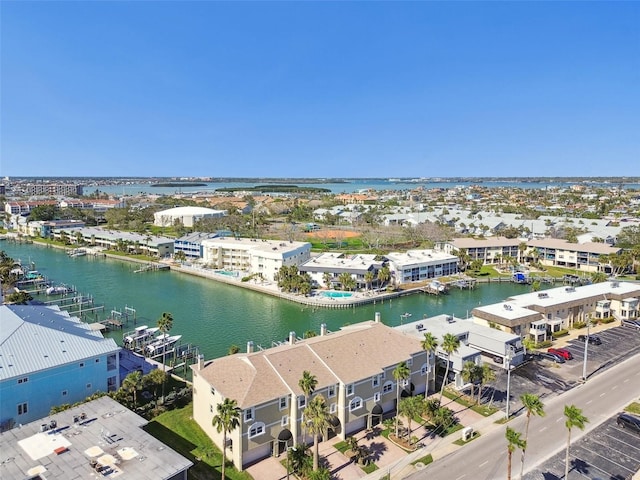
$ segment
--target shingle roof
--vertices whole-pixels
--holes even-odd
[[[99,332],[91,330],[89,326],[57,307],[24,305],[2,305],[0,309],[0,380],[6,379],[96,356],[116,352],[120,349],[113,339],[105,338]]]

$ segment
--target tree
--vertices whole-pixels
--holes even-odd
[[[406,418],[408,427],[407,436],[409,438],[411,438],[411,427],[412,419],[420,416],[425,410],[425,401],[423,397],[419,396],[414,396],[402,399],[399,405],[398,413]]]
[[[327,289],[331,289],[331,285],[332,275],[330,272],[325,272],[323,275],[323,281]]]
[[[391,278],[391,274],[389,269],[387,266],[383,266],[383,267],[379,269],[377,274],[377,278],[381,285],[385,284]]]
[[[317,386],[318,381],[315,375],[311,374],[311,371],[303,370],[302,376],[299,380],[298,384],[300,388],[303,392],[305,396],[305,406],[308,406],[310,397],[314,392]],[[302,425],[303,431],[303,444],[304,442],[304,429],[305,431],[304,424]]]
[[[443,338],[443,342],[441,347],[443,351],[447,354],[447,362],[446,369],[441,388],[440,397],[440,403],[442,400],[443,392],[447,382],[450,367],[451,359],[451,355],[455,352],[457,352],[460,345],[460,339],[456,336],[450,333],[446,333]]]
[[[233,430],[239,426],[240,422],[241,411],[235,400],[226,397],[223,402],[219,403],[216,407],[217,413],[212,420],[212,426],[215,427],[218,433],[223,432],[222,453],[222,458],[221,479],[225,480],[226,449],[227,437],[227,433]]]
[[[167,312],[163,312],[160,318],[158,319],[157,324],[158,329],[162,335],[167,335],[173,326],[173,318],[171,313]],[[163,372],[167,373],[166,372],[165,353],[166,348],[163,348]],[[164,395],[165,389],[166,377],[162,385],[162,398],[164,401]]]
[[[139,371],[134,371],[126,376],[123,382],[121,387],[126,393],[131,394],[134,409],[137,405],[137,392],[140,388],[142,384],[142,373]]]
[[[325,432],[331,425],[330,421],[332,417],[329,411],[324,398],[322,395],[317,395],[312,399],[304,410],[304,419],[308,430],[313,436],[314,440],[313,463],[313,469],[314,471],[318,469],[318,459],[319,455],[318,448],[318,442],[319,436]]]
[[[374,273],[372,271],[368,271],[364,273],[364,278],[367,290],[368,289],[370,289],[373,281],[375,277]]]
[[[477,381],[481,378],[482,374],[482,366],[478,365],[472,361],[465,361],[462,368],[461,375],[464,381],[471,384],[471,395],[472,399],[476,397],[474,395],[475,389],[475,385]]]
[[[158,386],[162,385],[165,380],[166,376],[165,372],[161,370],[156,368],[156,369],[151,370],[148,374],[144,376],[143,381],[145,386],[152,386],[154,390],[154,396],[157,400],[157,394]]]
[[[564,478],[567,479],[569,471],[569,454],[571,439],[571,431],[574,426],[584,431],[585,424],[589,422],[588,418],[582,414],[582,410],[574,405],[565,405],[564,410],[564,414],[566,418],[565,425],[568,431],[567,443],[565,459],[565,474]]]
[[[532,415],[543,417],[545,415],[543,403],[537,395],[528,393],[525,394],[521,395],[520,399],[527,413],[526,414],[527,419],[526,422],[524,442],[527,443],[530,419]],[[526,453],[526,447],[522,449],[520,478],[523,478],[525,453]]]
[[[487,364],[482,364],[478,373],[479,377],[478,399],[477,404],[481,404],[482,392],[484,385],[494,381],[496,378],[494,370]]]
[[[511,480],[512,460],[512,454],[515,449],[518,448],[522,449],[524,451],[526,448],[526,441],[521,438],[521,433],[516,431],[508,426],[507,425],[505,434],[508,444],[507,480]]]
[[[427,352],[427,375],[425,390],[425,398],[428,394],[430,365],[432,355],[435,354],[438,344],[437,338],[430,332],[426,332],[424,335],[424,338],[421,343],[421,347]]]
[[[397,392],[396,399],[396,411],[395,434],[398,438],[398,418],[399,414],[400,394],[400,383],[406,381],[410,376],[410,369],[405,361],[401,361],[396,367],[393,371],[393,377],[396,382],[396,388]]]

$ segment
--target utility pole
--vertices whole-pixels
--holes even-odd
[[[582,378],[583,382],[586,382],[587,378],[587,356],[588,352],[589,334],[590,330],[591,318],[587,318],[587,334],[585,338],[584,351],[583,365]]]
[[[506,414],[505,418],[508,422],[510,414],[510,386],[511,366],[512,356],[513,350],[512,352],[512,347],[508,347],[510,348],[506,351],[505,361],[507,365],[507,380],[506,403]]]

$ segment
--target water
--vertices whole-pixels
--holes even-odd
[[[266,295],[206,279],[174,272],[157,272],[133,273],[139,265],[111,259],[96,259],[90,256],[70,258],[64,251],[37,245],[20,245],[4,241],[0,246],[12,258],[22,260],[23,265],[34,261],[38,271],[57,284],[73,285],[80,293],[94,296],[96,304],[105,304],[105,313],[98,318],[103,320],[112,309],[123,311],[125,306],[136,308],[138,318],[137,325],[155,326],[162,312],[170,312],[175,320],[171,334],[182,334],[181,343],[197,344],[207,359],[225,355],[232,344],[237,344],[244,351],[249,340],[266,348],[271,346],[273,341],[285,340],[291,330],[301,337],[307,329],[319,332],[321,323],[326,323],[329,330],[336,330],[345,325],[373,319],[375,312],[380,312],[383,323],[393,326],[400,324],[405,313],[410,313],[413,320],[445,313],[464,318],[477,306],[501,301],[510,295],[527,292],[530,287],[511,283],[478,285],[475,290],[452,290],[449,295],[433,296],[418,294],[356,308],[342,309],[330,309],[312,308]],[[122,345],[122,331],[108,333]],[[92,317],[85,320],[92,322],[96,320]],[[130,321],[129,331],[135,326]]]
[[[345,183],[324,183],[316,184],[296,183],[295,179],[287,183],[328,189],[333,193],[352,193],[364,190],[407,190],[419,187],[427,189],[443,188],[447,189],[459,186],[466,186],[477,185],[490,188],[502,187],[528,189],[543,189],[548,187],[565,188],[580,182],[564,182],[542,181],[538,182],[526,181],[484,181],[478,185],[477,182],[444,180],[440,181],[391,181],[387,179],[345,179]],[[253,187],[260,184],[265,184],[257,181],[252,183],[227,182],[213,183],[208,183],[204,186],[196,187],[152,187],[147,183],[135,183],[124,185],[87,185],[84,189],[85,194],[90,194],[97,189],[110,195],[126,195],[153,194],[170,195],[179,193],[184,194],[192,194],[198,192],[207,192],[211,193],[222,188]],[[615,184],[592,182],[588,182],[584,184],[594,187],[611,187]],[[626,183],[622,186],[627,189],[640,189],[639,183]]]

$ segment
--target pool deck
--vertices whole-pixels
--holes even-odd
[[[321,295],[325,292],[335,292],[326,290],[319,290],[308,296],[281,292],[275,282],[267,282],[253,279],[244,283],[241,278],[218,273],[214,270],[191,266],[171,264],[171,270],[176,272],[199,276],[221,282],[288,300],[313,307],[330,308],[348,308],[368,304],[384,303],[384,301],[399,297],[423,292],[421,288],[417,288],[391,292],[378,292],[374,291],[356,292],[344,292],[352,295],[345,297],[334,297]]]

